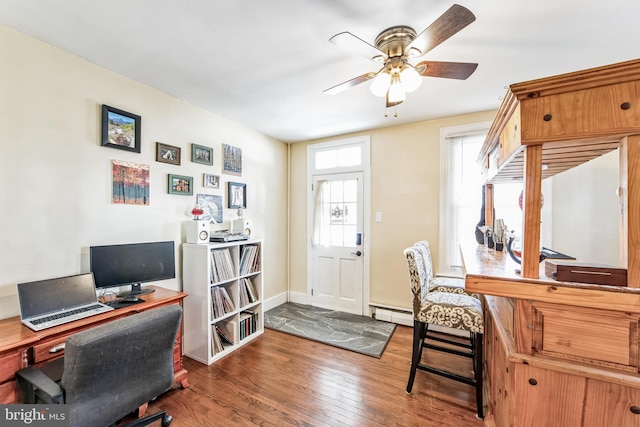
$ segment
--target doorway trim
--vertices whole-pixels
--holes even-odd
[[[370,314],[369,304],[370,286],[370,247],[371,223],[370,219],[371,213],[370,186],[370,135],[364,135],[356,137],[348,138],[307,145],[307,184],[306,188],[307,198],[307,231],[306,235],[307,267],[307,284],[306,295],[307,303],[310,304],[312,300],[313,268],[312,245],[314,201],[312,186],[314,175],[326,175],[349,172],[363,172],[363,178],[363,241],[363,266],[362,311],[365,316]],[[314,157],[315,152],[334,147],[354,146],[355,145],[361,146],[361,164],[357,166],[315,170]]]

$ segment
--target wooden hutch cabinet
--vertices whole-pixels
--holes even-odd
[[[604,427],[640,426],[640,367],[639,363],[640,283],[640,59],[511,85],[478,157],[487,175],[486,219],[490,226],[493,222],[493,184],[523,180],[523,210],[522,263],[519,267],[507,254],[476,244],[462,245],[467,291],[483,293],[485,304],[485,426]],[[620,152],[620,265],[627,270],[627,287],[555,281],[544,275],[544,263],[539,262],[542,180],[616,149]]]

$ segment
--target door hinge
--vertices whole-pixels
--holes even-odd
[[[312,288],[311,290],[311,296],[315,295],[314,294],[314,290]]]

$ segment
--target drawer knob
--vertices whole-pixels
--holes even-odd
[[[534,386],[537,385],[537,380],[533,378],[530,378],[528,381],[530,385]]]
[[[630,407],[630,411],[634,414],[640,414],[640,407],[635,405],[634,405]]]
[[[629,102],[623,102],[620,106],[621,109],[623,110],[627,110],[631,108],[631,103]]]
[[[552,115],[550,114],[546,114],[543,116],[543,120],[549,122],[547,121],[551,121],[552,117]]]
[[[62,344],[59,344],[50,348],[49,353],[56,353],[64,350],[65,348],[65,343],[60,343]]]

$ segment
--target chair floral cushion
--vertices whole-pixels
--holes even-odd
[[[426,280],[427,272],[422,251],[416,246],[405,249],[404,253],[408,264],[411,291],[413,295],[413,306],[414,320],[427,323],[478,333],[483,333],[483,314],[480,300],[468,295],[451,292],[431,292]]]
[[[470,296],[446,292],[432,292],[427,295],[420,308],[420,312],[414,313],[414,319],[426,323],[483,334],[484,329],[481,302],[477,299]]]

